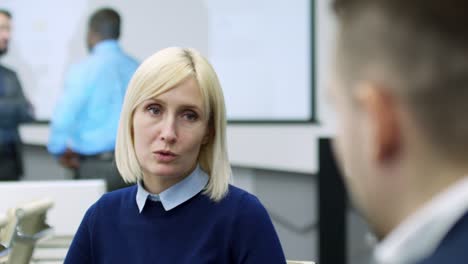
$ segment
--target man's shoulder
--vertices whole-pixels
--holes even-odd
[[[97,76],[102,76],[103,73],[106,77],[106,72],[113,71],[117,69],[126,69],[128,68],[131,73],[137,68],[139,64],[137,60],[122,52],[107,54],[91,54],[82,60],[76,63],[71,66],[70,70],[74,75]]]
[[[113,61],[130,63],[134,63],[138,64],[138,61],[133,57],[125,51],[121,49],[119,49],[111,52],[103,53],[91,53],[83,60],[89,63],[95,63],[99,64],[103,62]]]
[[[90,58],[88,57],[85,58],[79,61],[73,63],[69,66],[67,74],[69,79],[71,76],[80,78],[87,75],[87,71],[88,71],[91,64]]]
[[[468,210],[463,217],[458,220],[432,254],[420,263],[421,264],[446,263],[466,263],[468,258]]]
[[[14,70],[3,65],[0,65],[0,71],[4,73],[2,74],[15,75],[16,75],[16,72]]]

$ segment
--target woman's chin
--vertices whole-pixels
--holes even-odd
[[[154,177],[168,178],[177,177],[180,173],[177,169],[172,167],[166,166],[158,166],[158,168],[154,168],[150,171],[150,175],[151,175]]]
[[[166,164],[158,164],[157,166],[153,166],[149,168],[145,171],[147,175],[148,176],[156,178],[178,178],[188,175],[186,174],[190,172],[190,169],[188,170],[179,166],[175,166]]]

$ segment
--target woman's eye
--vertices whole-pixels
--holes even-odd
[[[183,113],[183,118],[189,121],[196,121],[198,118],[198,114],[194,113],[196,112],[191,111],[187,111]]]
[[[148,106],[147,106],[146,110],[152,114],[153,115],[159,115],[161,112],[161,107],[158,105],[150,105]]]

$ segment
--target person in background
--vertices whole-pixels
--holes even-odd
[[[178,48],[168,48],[158,52],[142,63],[131,80],[125,99],[119,125],[116,148],[117,167],[125,181],[136,183],[136,185],[105,194],[86,213],[70,247],[65,263],[208,263],[285,263],[282,247],[267,212],[256,197],[229,184],[231,169],[228,159],[226,140],[226,116],[223,94],[216,74],[208,61],[194,49]]]
[[[338,113],[338,130],[335,144],[337,156],[342,166],[345,180],[355,206],[369,222],[379,240],[375,253],[377,263],[422,263],[468,263],[468,29],[468,2],[460,0],[449,1],[427,0],[333,0],[339,23],[336,53],[336,65],[330,91]]]
[[[0,64],[0,181],[4,181],[19,180],[23,173],[23,167],[21,151],[21,142],[18,130],[18,125],[22,122],[33,121],[33,107],[25,97],[20,83],[16,74],[14,71]],[[0,56],[6,55],[11,34],[11,22],[12,16],[10,12],[0,8]]]
[[[115,166],[113,153],[114,149],[119,116],[123,100],[129,80],[138,66],[137,61],[125,53],[120,47],[118,41],[120,34],[121,18],[115,10],[108,8],[102,8],[92,14],[89,20],[87,42],[90,54],[84,61],[72,67],[66,77],[63,94],[54,111],[51,122],[50,138],[48,144],[48,151],[58,157],[59,162],[65,167],[74,170],[77,179],[105,178],[108,190],[113,190],[125,186],[119,175]]]

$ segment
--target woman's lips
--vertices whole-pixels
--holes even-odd
[[[178,156],[174,153],[170,151],[166,151],[162,150],[163,151],[159,151],[153,152],[155,156],[157,161],[167,163],[172,161],[176,159],[177,157]]]

